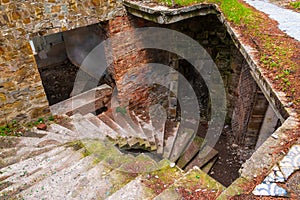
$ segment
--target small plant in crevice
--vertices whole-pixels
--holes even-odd
[[[7,125],[0,126],[0,136],[18,136],[22,135],[22,134],[24,130],[24,128],[15,120],[10,121],[12,122],[5,124]]]
[[[44,123],[44,124],[59,123],[60,121],[59,119],[62,117],[58,116],[49,116],[47,119],[43,118],[42,117],[37,119],[37,120],[25,123],[21,123],[16,120],[12,120],[11,122],[8,122],[4,125],[0,126],[0,136],[21,136],[29,130],[36,126],[37,126]]]
[[[116,108],[116,112],[119,113],[123,114],[124,116],[127,112],[125,107],[120,107],[120,106]]]
[[[295,1],[297,2],[292,2],[288,5],[291,7],[297,10],[298,11],[300,11],[300,1]]]

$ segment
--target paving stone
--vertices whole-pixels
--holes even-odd
[[[271,3],[266,1],[254,0],[246,0],[246,2],[254,7],[259,10],[267,14],[273,19],[277,21],[278,21],[279,25],[278,27],[284,32],[285,32],[292,37],[299,41],[300,41],[300,31],[299,33],[300,27],[300,23],[299,25],[300,17],[300,13],[295,12],[288,9],[282,8]]]
[[[268,183],[284,182],[285,182],[285,178],[282,172],[279,168],[278,165],[275,165],[272,169],[272,170],[269,175],[265,178],[263,182]]]
[[[277,196],[287,197],[288,195],[287,191],[284,188],[280,187],[275,183],[265,183],[263,182],[255,187],[254,191],[252,192],[254,195],[263,196],[272,196],[279,197]]]

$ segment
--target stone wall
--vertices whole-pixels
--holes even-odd
[[[0,35],[0,124],[3,124],[10,120],[15,119],[19,121],[32,119],[49,113],[49,108],[48,103],[34,59],[33,53],[29,44],[29,40],[37,36],[47,35],[80,27],[85,26],[116,17],[124,15],[124,9],[120,0],[112,0],[108,1],[102,0],[90,0],[86,1],[66,0],[31,1],[9,0],[1,0],[0,9],[0,27],[1,25]]]

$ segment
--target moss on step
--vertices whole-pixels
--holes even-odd
[[[158,164],[160,168],[156,171],[151,172],[143,175],[142,180],[143,184],[150,190],[150,192],[156,195],[160,194],[162,192],[175,182],[178,179],[183,175],[183,173],[177,166],[171,167],[170,165],[171,163],[167,160],[163,160]]]
[[[182,179],[175,183],[175,186],[179,186],[192,187],[196,185],[200,187],[198,188],[204,189],[221,191],[225,189],[225,187],[221,184],[209,176],[197,167],[195,167],[187,173]]]
[[[245,192],[245,188],[244,190],[242,186],[244,185],[244,184],[249,182],[248,180],[242,177],[241,177],[236,180],[225,190],[218,196],[217,200],[226,200],[230,198],[231,197],[238,195],[246,193]]]
[[[91,153],[84,148],[85,147],[83,143],[81,143],[83,142],[79,140],[77,141],[68,142],[66,145],[66,147],[72,147],[74,151],[79,151],[77,150],[83,149],[82,153],[83,157],[89,156],[90,154]]]
[[[116,170],[115,170],[109,174],[108,175],[106,178],[107,181],[108,179],[111,185],[110,189],[107,192],[107,196],[109,196],[111,195],[123,187],[138,176],[138,174],[134,173],[127,173],[122,171]]]
[[[210,199],[210,198],[215,199],[224,189],[225,191],[225,187],[223,186],[215,180],[202,171],[197,167],[195,167],[183,176],[183,177],[179,179],[171,186],[165,191],[159,195],[157,199],[168,199],[172,198],[177,199],[188,199],[192,197],[194,198],[192,199],[197,199],[198,197]]]
[[[140,173],[151,172],[157,170],[159,166],[154,160],[144,154],[140,154],[140,155],[136,157],[131,161],[133,162],[128,162],[122,165],[119,169],[119,170],[130,173]]]
[[[191,144],[184,153],[179,159],[177,163],[178,167],[183,168],[188,164],[191,160],[199,151],[205,142],[206,141],[202,138],[197,136],[196,135]]]

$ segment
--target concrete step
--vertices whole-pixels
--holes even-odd
[[[150,146],[150,150],[153,151],[157,150],[157,144],[156,144],[154,128],[153,129],[151,121],[147,123],[147,122],[144,121],[138,117],[137,118],[137,119],[143,131],[147,138],[148,143],[149,141]]]
[[[194,131],[192,129],[186,128],[180,126],[178,132],[177,131],[177,136],[173,145],[172,151],[171,152],[169,158],[172,162],[176,162],[180,156],[182,156],[186,149],[192,141],[195,135]]]
[[[104,139],[106,136],[102,133],[98,127],[97,127],[92,123],[88,120],[83,117],[82,115],[77,113],[77,114],[71,116],[71,117],[73,120],[71,122],[75,128],[76,129],[72,131],[76,131],[78,133],[79,137],[78,139]]]
[[[12,185],[8,187],[1,191],[1,196],[16,196],[21,192],[42,181],[46,178],[51,176],[62,170],[71,166],[78,162],[83,156],[82,151],[70,151],[70,149],[66,149],[68,150],[63,150],[59,153],[54,156],[49,157],[45,157],[40,163],[34,162],[38,165],[32,167],[33,169],[28,168],[25,164],[26,170],[30,170],[30,172],[23,171],[26,174],[22,174],[24,176],[13,176],[5,181],[12,182]],[[24,169],[25,171],[25,168],[21,168],[21,174]]]
[[[194,167],[194,168],[190,170],[182,177],[176,181],[170,187],[165,190],[160,194],[153,199],[156,200],[162,200],[179,199],[177,200],[186,199],[193,199],[196,197],[200,197],[204,199],[215,199],[224,189],[225,191],[225,187],[215,180],[209,176],[197,167]]]
[[[158,169],[159,167],[159,166],[156,161],[153,160],[153,159],[146,155],[142,153],[140,154],[131,161],[133,162],[128,162],[121,165],[118,169],[121,171],[123,171],[129,173],[146,173],[154,171]]]
[[[56,148],[57,145],[52,145],[54,144],[46,146],[40,148],[38,147],[29,147],[15,148],[15,151],[12,151],[11,154],[5,155],[8,157],[2,158],[0,160],[0,168],[7,167],[5,166],[11,165],[20,161],[36,156],[49,151],[55,148]]]
[[[115,115],[119,116],[123,118],[126,122],[127,124],[134,133],[137,138],[141,139],[141,145],[145,145],[146,148],[152,147],[151,146],[148,140],[148,139],[139,123],[137,118],[133,111],[131,111],[127,110],[125,114],[116,112]],[[117,108],[112,108],[115,109]],[[117,116],[113,116],[115,117]]]
[[[109,192],[110,186],[105,178],[106,175],[112,171],[112,169],[107,167],[103,162],[99,162],[96,166],[86,172],[81,173],[79,178],[76,179],[76,182],[71,192],[67,194],[66,199],[82,199],[86,200],[93,199],[97,199],[95,198],[101,199],[105,198],[105,197],[108,190]]]
[[[128,136],[129,134],[129,138],[133,138],[133,140],[134,142],[139,141],[139,143],[132,144],[128,143],[131,147],[136,146],[137,148],[139,147],[138,144],[141,146],[145,145],[145,148],[149,148],[151,146],[150,145],[143,133],[139,131],[136,125],[134,127],[134,124],[131,119],[130,115],[127,110],[121,111],[123,112],[118,112],[118,109],[119,107],[115,108],[111,108],[113,109],[107,111],[106,114],[125,131]]]
[[[176,122],[168,120],[167,119],[165,127],[164,140],[164,148],[163,157],[165,158],[169,158],[171,151],[173,147],[174,141],[175,143],[176,136],[179,126],[180,123],[178,122]]]
[[[32,200],[37,199],[65,199],[66,195],[68,195],[73,189],[76,180],[81,174],[90,169],[93,165],[94,157],[88,156],[83,158],[73,165],[67,168],[65,168],[49,177],[48,177],[25,190],[20,193],[23,199],[28,199]]]
[[[98,127],[100,131],[108,137],[112,139],[113,140],[117,141],[119,138],[119,136],[117,132],[116,132],[108,126],[103,122],[96,116],[91,113],[88,114],[84,116],[84,117],[90,121],[96,126]]]
[[[84,115],[88,113],[93,112],[105,106],[109,101],[110,97],[112,93],[112,89],[109,85],[104,84],[75,96],[58,103],[51,106],[50,107],[51,113],[54,115],[59,115],[66,114],[70,116],[76,113],[80,113],[80,114]]]
[[[68,137],[78,138],[78,136],[79,136],[77,132],[75,132],[68,128],[58,124],[53,123],[55,124],[52,124],[48,127],[47,131],[54,133],[59,134],[63,136]]]
[[[173,167],[170,166],[170,162],[166,160],[162,160],[158,165],[160,166],[158,170],[147,173],[142,174],[135,179],[131,181],[126,185],[109,197],[108,196],[107,200],[121,200],[125,199],[138,200],[142,200],[153,199],[157,195],[163,191],[168,188],[168,186],[172,184],[183,175],[181,170],[175,166]]]
[[[126,199],[135,200],[149,200],[153,198],[155,196],[151,190],[149,189],[144,185],[143,186],[143,181],[141,177],[137,177],[137,178],[133,180],[117,191],[112,195],[105,199],[108,200],[122,200]]]
[[[55,156],[64,150],[65,150],[65,147],[59,147],[52,150],[41,154],[35,157],[24,160],[14,164],[8,166],[1,169],[0,178],[1,181],[10,179],[8,180],[10,181],[18,176],[20,177],[24,174],[31,173],[31,169],[33,171],[35,171],[38,165],[43,161],[54,156]]]
[[[211,159],[208,163],[201,167],[201,170],[207,174],[209,174],[209,173],[214,165],[218,159],[218,158],[216,155],[215,157]]]
[[[154,127],[156,143],[157,145],[157,154],[163,154],[164,140],[164,135],[165,123],[167,119],[167,115],[165,109],[160,105],[153,105],[155,106],[151,106],[149,110],[150,120],[151,118],[152,126]]]
[[[207,145],[205,145],[203,149],[201,149],[196,157],[186,166],[185,170],[189,170],[196,166],[200,168],[202,168],[204,166],[214,158],[217,157],[218,153],[216,150],[211,147]]]
[[[118,150],[118,148],[113,145],[110,141],[106,140],[83,140],[81,141],[80,141],[82,146],[84,147],[87,153],[85,154],[91,155],[95,158],[95,162],[98,161],[105,161],[108,167],[113,169],[117,169],[118,168],[123,164],[128,162],[132,162],[136,158],[132,155],[128,154],[124,154]]]
[[[139,141],[138,141],[129,134],[120,126],[105,113],[100,113],[102,114],[98,115],[99,119],[103,121],[105,124],[118,133],[121,138],[125,138],[126,142],[123,144],[119,144],[120,149],[121,148],[125,146],[126,146],[127,143],[130,147],[134,145],[138,144]]]
[[[200,150],[202,145],[203,145],[204,139],[197,136],[193,139],[193,142],[189,145],[184,153],[179,159],[177,162],[178,167],[184,169],[184,168],[194,157],[199,151]]]

